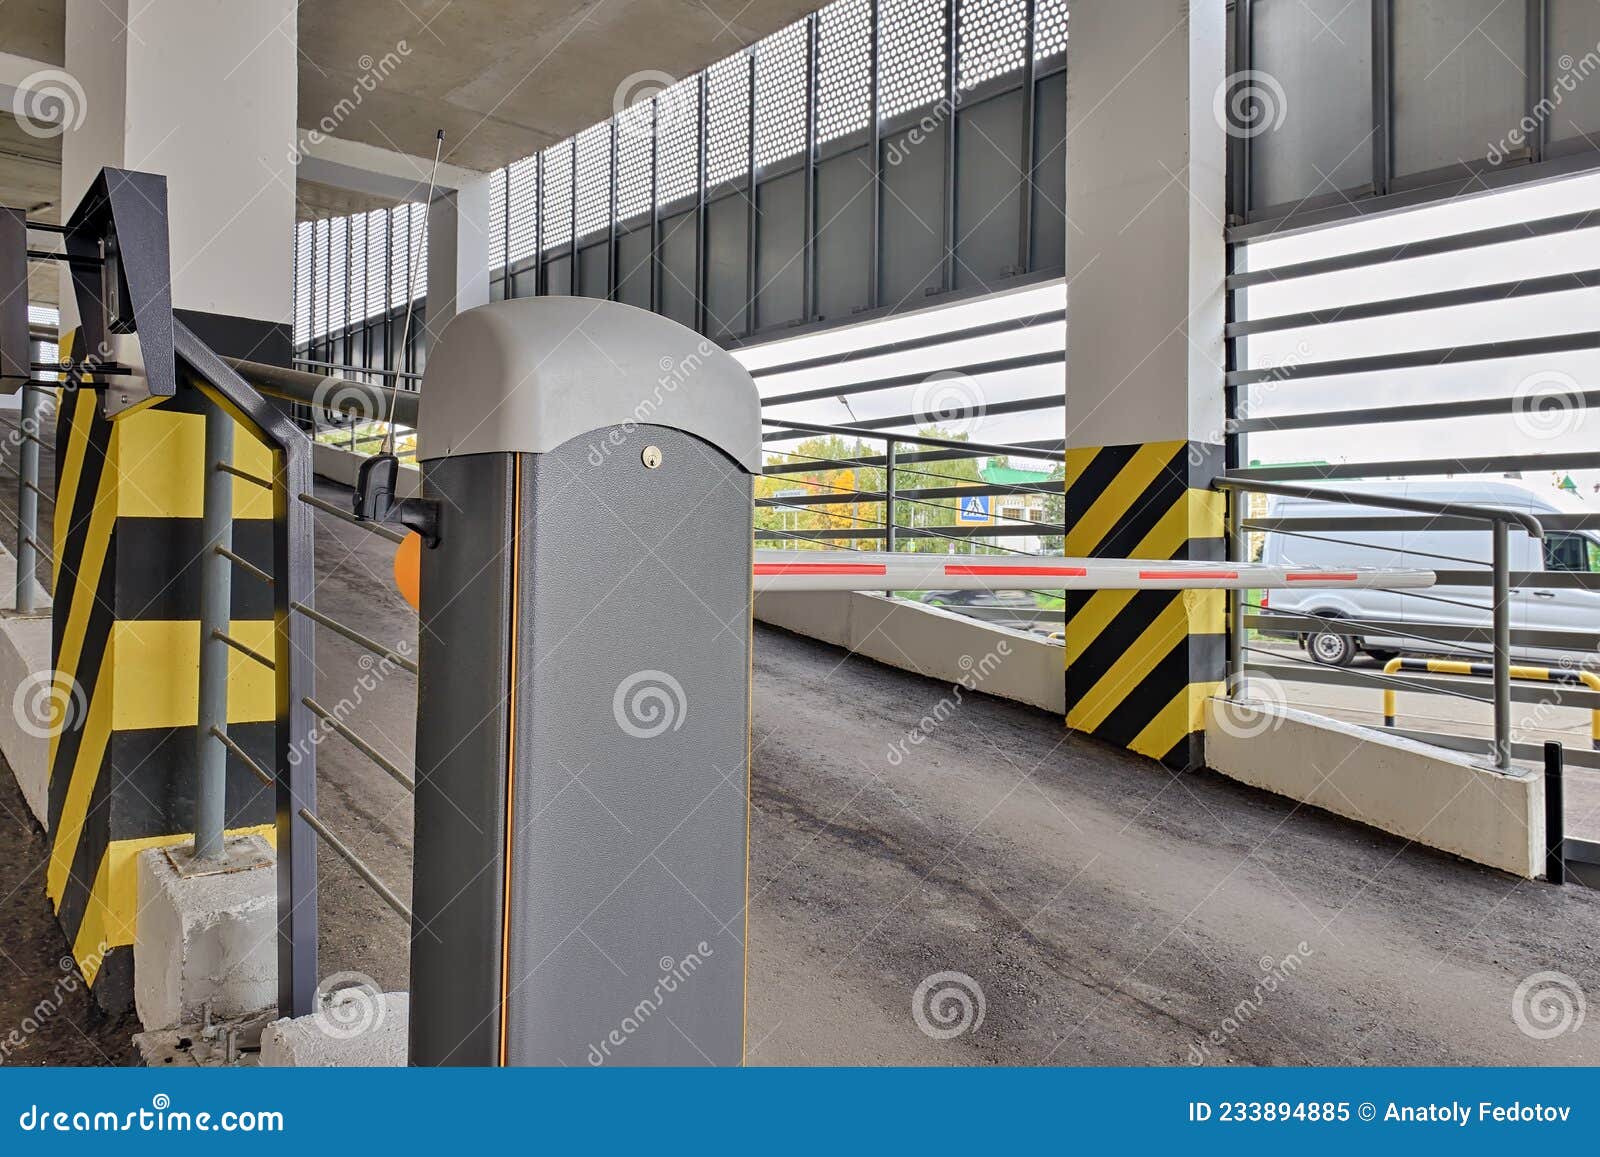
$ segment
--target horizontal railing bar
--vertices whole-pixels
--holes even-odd
[[[1382,479],[1400,475],[1465,475],[1600,469],[1600,452],[1581,453],[1504,455],[1435,459],[1327,464],[1323,465],[1250,467],[1231,470],[1228,477],[1254,483],[1279,481],[1320,480]],[[1382,505],[1369,495],[1356,501],[1356,505]]]
[[[1334,618],[1308,613],[1267,612],[1245,615],[1245,627],[1276,634],[1303,634],[1313,627],[1331,634],[1406,637],[1426,641],[1478,643],[1488,646],[1492,644],[1492,627],[1488,620],[1490,609],[1486,604],[1482,609],[1486,618],[1481,629],[1450,624],[1400,623],[1358,618]],[[1600,647],[1600,632],[1575,632],[1512,628],[1511,642],[1527,646],[1578,651],[1593,651]]]
[[[1292,537],[1342,546],[1350,546],[1360,548],[1370,545],[1356,540],[1332,538],[1300,531],[1282,530],[1277,533]],[[1460,556],[1446,555],[1409,548],[1407,553],[1416,557],[1436,561],[1454,562],[1470,565],[1479,565],[1479,560]],[[1242,525],[1244,529],[1251,530],[1257,529],[1251,522],[1245,521]],[[1355,532],[1361,530],[1359,526],[1347,526],[1339,529]],[[1476,529],[1482,529],[1481,522]],[[1491,564],[1482,563],[1485,567]]]
[[[1043,352],[950,367],[937,371],[925,370],[865,381],[811,389],[763,398],[762,407],[774,406],[863,394],[923,383],[934,373],[972,377],[1061,363],[1065,360],[1064,350],[1051,350]]]
[[[309,696],[303,696],[301,702],[322,719],[334,730],[354,746],[408,791],[415,791],[415,781],[396,765],[382,755],[324,706]]]
[[[1258,471],[1232,470],[1212,483],[1216,489],[1255,492],[1361,506],[1369,506],[1428,514],[1469,518],[1488,523],[1513,523],[1522,527],[1534,538],[1543,538],[1542,524],[1531,515],[1522,512],[1458,503],[1439,502],[1379,494],[1368,494],[1325,487],[1312,487],[1257,477]]]
[[[918,501],[979,496],[1001,497],[1040,494],[1062,493],[1062,483],[1055,482],[1052,489],[1039,489],[998,484],[901,489],[896,489],[896,500]],[[814,506],[856,502],[885,502],[888,496],[886,491],[858,491],[842,490],[836,493],[808,494],[784,498],[776,497],[763,497],[755,500],[756,506],[766,508]]]
[[[1322,325],[1381,318],[1409,313],[1586,289],[1600,288],[1600,268],[1529,279],[1499,282],[1493,284],[1394,298],[1230,323],[1224,329],[1229,338]]]
[[[1511,588],[1527,586],[1551,589],[1600,590],[1600,573],[1557,571],[1512,571],[1509,576]],[[1492,584],[1492,572],[1488,570],[1441,570],[1435,569],[1436,581],[1439,586],[1488,586]]]
[[[1415,676],[1402,680],[1354,668],[1332,667],[1309,661],[1303,663],[1247,663],[1246,674],[1266,675],[1281,681],[1383,689],[1389,687],[1401,692],[1412,691],[1442,694],[1488,704],[1493,702],[1492,684],[1486,680],[1480,681],[1448,676]],[[1585,710],[1600,705],[1600,694],[1562,684],[1513,682],[1511,686],[1511,699],[1524,703],[1544,703],[1550,690],[1559,690],[1563,701]],[[1271,655],[1281,660],[1287,657],[1260,648],[1246,647],[1253,653]]]
[[[237,651],[245,655],[270,670],[275,670],[276,666],[274,661],[218,629],[212,630],[212,636]]]
[[[830,425],[763,419],[763,424],[803,433],[833,434],[915,445],[929,446],[966,451],[968,456],[991,455],[1012,455],[1064,461],[1064,452],[1034,449],[1027,445],[1006,445],[965,441],[941,437],[883,432],[859,425]]]
[[[300,613],[375,654],[391,660],[412,674],[419,673],[418,664],[387,647],[380,642],[297,601],[289,603],[291,610]]]
[[[214,548],[217,554],[225,558],[249,574],[270,585],[275,585],[275,580],[271,574],[230,550],[219,545]]]
[[[1005,525],[949,526],[930,528],[896,526],[895,533],[897,538],[950,538],[1050,536],[1055,538],[1066,534],[1062,525],[1042,523],[1006,524]],[[875,529],[831,529],[782,531],[757,529],[754,536],[759,539],[794,539],[814,541],[833,539],[883,539],[886,526],[875,524]]]
[[[1469,754],[1482,754],[1489,759],[1492,744],[1489,738],[1400,727],[1373,728],[1386,734],[1443,747]],[[1585,749],[1574,744],[1564,744],[1564,764],[1590,769],[1600,769],[1600,752]],[[1513,758],[1529,762],[1543,762],[1543,744],[1513,741],[1511,747]]]
[[[1397,406],[1369,407],[1262,417],[1245,417],[1229,419],[1225,428],[1231,433],[1269,432],[1379,423],[1389,423],[1522,413],[1532,410],[1543,400],[1564,404],[1580,412],[1600,408],[1600,389],[1577,391],[1553,391],[1546,395],[1523,398],[1512,397]]]
[[[266,786],[270,788],[275,786],[275,780],[272,774],[268,771],[251,756],[224,731],[216,726],[212,726],[209,733],[219,740],[231,752]]]
[[[1226,386],[1233,387],[1269,382],[1294,381],[1322,377],[1355,375],[1418,368],[1434,368],[1465,363],[1586,351],[1600,348],[1600,331],[1586,331],[1580,333],[1447,347],[1315,362],[1306,362],[1267,367],[1229,371],[1225,376]]]
[[[410,909],[362,860],[314,815],[308,809],[300,808],[298,814],[312,829],[342,859],[399,915],[409,923],[413,917]]]
[[[984,405],[982,412],[984,417],[1062,409],[1062,394],[1055,394]],[[937,413],[923,414],[905,414],[867,420],[859,420],[852,424],[856,429],[889,430],[903,426],[915,427],[940,421],[943,416]],[[791,439],[795,435],[779,430],[762,435],[764,443]],[[949,420],[962,421],[962,414],[949,415]],[[775,420],[772,425],[783,425]]]
[[[1422,258],[1498,244],[1554,235],[1600,224],[1600,218],[1591,210],[1385,246],[1265,269],[1237,273],[1226,278],[1227,289],[1234,289],[1362,268],[1394,261]]]
[[[352,525],[388,539],[397,544],[405,540],[406,535],[385,525],[365,520],[357,519],[354,514],[310,494],[300,494],[298,499],[314,508],[334,516]]]
[[[345,363],[338,363],[297,357],[292,359],[293,364],[318,368],[396,377],[409,380],[423,380],[424,374],[409,371],[391,370]]]
[[[216,462],[215,469],[251,483],[264,489],[271,490],[275,484],[271,480],[264,478],[225,462]]]
[[[41,489],[33,480],[24,478],[22,481],[22,485],[33,492],[41,499],[55,504],[55,497]]]
[[[750,370],[751,377],[759,378],[847,364],[875,357],[897,354],[1061,322],[1065,320],[1065,309],[1027,317],[1008,319],[959,330],[906,339],[881,345]]]
[[[1348,530],[1356,533],[1377,530],[1460,530],[1483,529],[1482,519],[1411,516],[1386,516],[1374,517],[1361,513],[1353,514],[1306,517],[1262,518],[1248,520],[1247,528],[1264,532],[1298,530]],[[1546,530],[1600,530],[1600,514],[1565,515],[1541,513],[1538,520]]]

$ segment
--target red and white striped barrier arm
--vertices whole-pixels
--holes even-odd
[[[1055,556],[1017,556],[1013,561],[979,556],[759,549],[755,551],[754,582],[756,591],[923,590],[1138,590],[1336,588],[1411,589],[1433,586],[1434,572],[1420,569],[1290,567],[1235,563],[1074,558]]]

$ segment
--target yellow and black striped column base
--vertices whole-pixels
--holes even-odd
[[[108,420],[100,415],[93,390],[64,391],[58,415],[53,640],[57,715],[51,727],[47,891],[82,972],[104,1010],[118,1014],[132,1004],[132,947],[137,913],[137,855],[148,848],[183,843],[192,838],[194,806],[204,421],[202,397],[190,388],[153,407]],[[275,764],[275,674],[239,654],[229,676],[230,737],[267,766]],[[272,493],[242,480],[234,481],[234,551],[270,573],[273,568]],[[260,652],[275,653],[272,589],[247,573],[235,573],[231,633]],[[241,763],[229,758],[226,826],[273,837],[274,798]],[[235,465],[260,476],[273,476],[272,455],[241,427],[236,432]]]
[[[1203,704],[1223,682],[1225,665],[1226,591],[1100,591],[1068,593],[1066,632],[1066,725],[1184,771],[1203,766]],[[1225,500],[1209,487],[1223,466],[1223,447],[1191,440],[1069,449],[1065,475],[1066,554],[1081,557],[1130,557],[1160,560],[1222,560],[1225,556]]]

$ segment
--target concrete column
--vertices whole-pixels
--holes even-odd
[[[1212,112],[1227,68],[1224,0],[1082,0],[1073,6],[1067,96],[1068,339],[1066,401],[1068,553],[1184,560],[1223,558],[1223,503],[1207,487],[1223,465],[1225,129]],[[1202,763],[1203,702],[1223,678],[1223,592],[1156,593],[1102,592],[1069,598],[1067,634],[1067,724],[1181,768]]]
[[[429,208],[428,221],[429,237],[426,326],[431,343],[457,313],[488,303],[490,294],[489,257],[489,183],[486,176],[467,181],[454,190],[436,194]]]
[[[296,125],[297,117],[296,4],[290,0],[66,0],[65,67],[84,91],[82,125],[62,138],[62,212],[69,213],[104,165],[164,174],[168,180],[173,300],[180,317],[222,352],[285,363],[290,353]],[[69,284],[62,280],[63,333],[77,322]]]
[[[81,969],[103,1007],[116,1013],[131,1003],[139,852],[191,841],[195,818],[202,494],[208,470],[203,398],[184,386],[174,398],[106,420],[89,390],[64,397],[58,415],[52,654],[66,706],[50,739],[48,813],[51,850],[45,885]],[[219,351],[286,364],[290,355],[297,69],[295,0],[66,0],[65,66],[84,92],[81,123],[63,136],[62,204],[68,216],[103,165],[159,173],[167,178],[173,301],[178,317]],[[273,673],[236,653],[228,669],[228,734],[256,759],[273,765],[280,721]],[[273,494],[246,480],[232,479],[233,550],[260,568],[273,566]],[[274,652],[273,597],[268,584],[240,573],[226,615],[230,635],[260,652]],[[223,823],[273,839],[274,800],[235,759],[227,760]],[[275,458],[243,427],[236,428],[232,464],[257,476],[272,477]],[[70,356],[77,312],[69,282],[63,282],[63,351]]]

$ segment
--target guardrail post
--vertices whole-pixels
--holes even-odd
[[[36,608],[34,594],[36,585],[38,506],[39,445],[38,420],[42,387],[30,380],[24,384],[21,391],[19,420],[20,440],[18,470],[19,479],[18,502],[18,535],[16,555],[16,610],[21,613],[32,613]]]
[[[1493,754],[1496,767],[1505,770],[1511,768],[1511,724],[1510,637],[1509,528],[1506,521],[1497,518],[1492,524],[1493,544],[1493,648],[1494,656],[1493,679]]]
[[[896,517],[895,513],[897,490],[896,474],[897,470],[897,442],[893,439],[886,439],[885,447],[885,519],[884,548],[886,552],[893,553],[897,550]],[[891,598],[895,592],[891,589],[884,592]]]
[[[196,768],[194,859],[215,861],[223,857],[223,842],[227,749],[214,731],[226,735],[230,654],[224,638],[231,620],[231,562],[221,551],[232,551],[233,481],[222,468],[233,461],[234,420],[215,403],[208,403],[205,412],[205,442],[202,527],[199,673]]]
[[[1229,697],[1238,698],[1244,695],[1244,656],[1247,591],[1235,591],[1230,596],[1230,609],[1227,648],[1227,680],[1223,689]],[[1225,498],[1228,504],[1228,557],[1235,562],[1248,562],[1248,535],[1244,528],[1245,491],[1225,491]]]
[[[1564,803],[1563,780],[1564,749],[1559,742],[1547,741],[1544,745],[1545,840],[1547,849],[1546,870],[1547,880],[1553,884],[1564,884],[1566,877],[1564,850]]]

